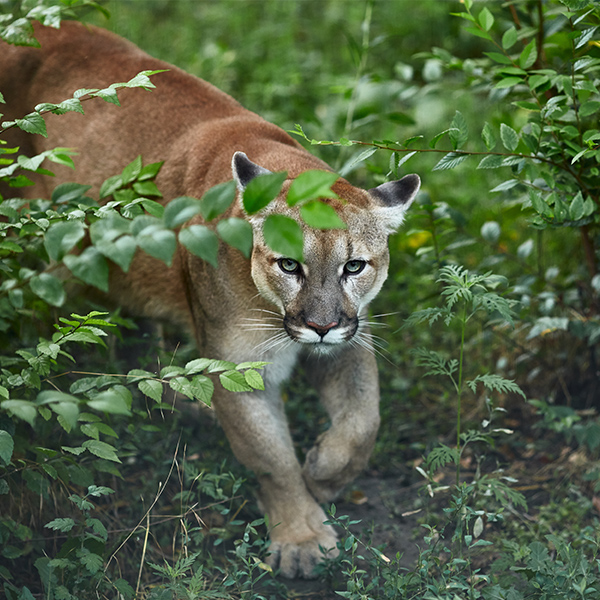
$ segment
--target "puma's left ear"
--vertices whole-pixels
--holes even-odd
[[[232,160],[232,170],[234,179],[240,192],[243,192],[246,187],[251,180],[260,175],[272,173],[270,171],[250,161],[244,152],[239,151],[234,153]]]
[[[395,231],[402,224],[406,212],[416,196],[421,184],[420,178],[415,174],[410,174],[399,180],[385,183],[375,188],[370,189],[369,192],[376,200],[378,204],[378,212],[380,212],[390,231]]]

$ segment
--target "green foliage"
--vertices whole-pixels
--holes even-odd
[[[93,0],[64,0],[60,3],[50,2],[38,2],[30,0],[18,0],[17,2],[5,3],[10,5],[11,11],[5,14],[0,14],[0,38],[11,44],[40,47],[34,36],[32,21],[38,21],[47,26],[59,27],[61,19],[74,18],[85,9],[92,8],[108,16],[106,9]],[[4,13],[5,7],[1,7]]]

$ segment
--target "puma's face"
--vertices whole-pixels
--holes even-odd
[[[354,338],[357,343],[363,343],[358,333],[366,315],[366,308],[380,290],[387,276],[389,262],[388,237],[401,223],[405,212],[418,191],[419,179],[415,176],[408,176],[399,182],[391,182],[368,192],[353,187],[344,182],[334,185],[334,189],[343,200],[333,203],[339,215],[347,225],[347,229],[319,230],[303,225],[304,242],[303,259],[301,263],[287,256],[276,253],[265,244],[262,232],[262,224],[267,214],[278,213],[294,218],[301,224],[298,209],[288,207],[284,198],[277,198],[264,211],[250,219],[254,232],[254,244],[251,262],[252,277],[261,296],[277,307],[286,334],[292,341],[311,346],[316,350],[326,352]],[[253,164],[241,153],[236,153],[234,160],[234,174],[241,189],[248,181],[238,176],[251,170],[250,164],[256,168],[255,176],[266,171]],[[236,163],[244,163],[236,172]]]
[[[341,217],[348,223],[348,230],[317,230],[306,227],[304,231],[304,261],[300,263],[288,257],[274,253],[264,242],[260,231],[255,232],[255,244],[252,257],[252,276],[261,295],[276,306],[283,317],[283,327],[292,340],[306,344],[319,344],[319,349],[326,350],[332,346],[352,339],[359,328],[360,317],[368,303],[376,296],[386,278],[389,260],[386,232],[378,229],[375,223],[359,214],[353,215],[354,219],[349,219],[342,213]],[[362,234],[369,230],[368,238]]]

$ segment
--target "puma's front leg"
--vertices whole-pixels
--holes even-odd
[[[348,347],[342,354],[331,356],[312,356],[305,359],[306,370],[320,393],[320,397],[331,419],[331,427],[318,437],[314,446],[307,454],[303,470],[304,478],[309,489],[320,502],[332,500],[346,484],[353,480],[366,466],[375,442],[380,420],[379,413],[379,388],[377,366],[373,355],[362,347]]]
[[[300,465],[296,458],[279,394],[258,391],[250,394],[234,394],[223,391],[215,394],[214,406],[234,452],[238,459],[257,474],[260,485],[260,500],[269,521],[271,542],[269,562],[274,567],[279,566],[283,576],[312,578],[314,567],[323,557],[322,548],[336,553],[336,534],[330,526],[323,524],[327,517],[305,486]]]

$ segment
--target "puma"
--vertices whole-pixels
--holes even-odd
[[[265,244],[261,227],[266,214],[276,212],[298,218],[297,208],[288,208],[284,197],[292,179],[309,169],[331,170],[327,165],[310,154],[282,130],[242,107],[238,102],[206,82],[147,55],[128,41],[101,29],[64,21],[59,30],[38,26],[34,29],[42,49],[0,45],[0,88],[6,99],[4,120],[23,116],[41,102],[60,102],[81,88],[96,88],[128,80],[142,70],[169,69],[153,78],[157,88],[151,92],[135,89],[120,92],[121,108],[95,99],[85,104],[85,114],[47,115],[48,139],[11,130],[9,142],[20,145],[22,154],[36,154],[53,147],[76,148],[76,172],[58,166],[55,178],[41,177],[37,186],[23,190],[32,197],[48,196],[55,185],[69,180],[92,185],[96,194],[101,183],[141,154],[145,163],[165,161],[156,181],[166,202],[180,195],[199,197],[212,186],[235,178],[239,195],[253,178],[268,171],[287,171],[288,177],[281,194],[260,214],[248,218],[238,198],[227,215],[250,219],[255,237],[250,261],[225,243],[220,246],[217,270],[179,246],[171,268],[140,251],[127,274],[115,265],[111,272],[110,297],[131,312],[152,318],[173,320],[195,337],[200,356],[236,361],[265,360],[265,391],[234,394],[217,388],[212,404],[237,458],[255,472],[260,486],[259,499],[271,527],[270,561],[285,577],[310,577],[324,552],[336,553],[336,535],[319,504],[332,498],[366,466],[380,422],[378,373],[369,335],[367,308],[386,280],[389,260],[387,237],[398,228],[421,183],[416,174],[364,191],[340,179],[332,187],[341,200],[323,199],[332,204],[348,228],[335,230],[316,230],[304,225],[304,263],[276,254]],[[299,362],[303,363],[331,419],[330,428],[320,435],[301,466],[295,454],[279,390]]]

